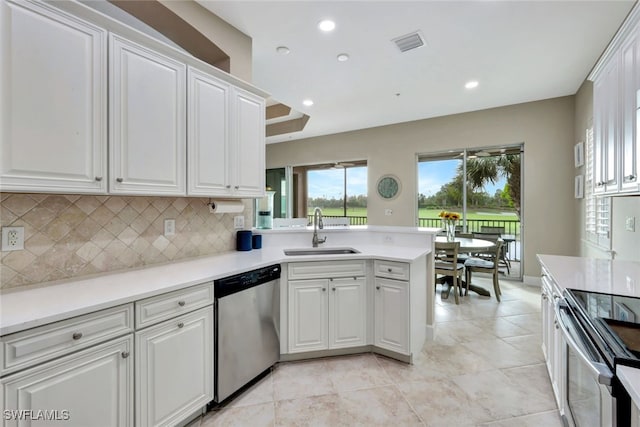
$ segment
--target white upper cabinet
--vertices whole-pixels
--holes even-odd
[[[0,5],[0,155],[0,191],[23,191],[100,194],[106,192],[107,143],[106,139],[107,43],[107,31],[42,3],[16,2],[1,0]]]
[[[640,6],[636,5],[589,77],[594,83],[594,136],[595,140],[594,159],[594,192],[604,194],[624,194],[640,192],[640,181],[639,177],[640,155],[639,144],[637,135],[640,122],[638,115],[640,82]]]
[[[229,110],[230,94],[230,85],[194,68],[189,67],[188,74],[188,194],[210,196],[219,194],[226,195],[231,195],[230,172]]]
[[[234,194],[244,197],[262,197],[265,193],[265,99],[238,88],[234,88],[232,102],[232,155],[233,159],[230,163],[233,167],[232,183]]]
[[[110,170],[109,189],[111,193],[137,194],[186,195],[186,64],[112,34],[110,40]]]

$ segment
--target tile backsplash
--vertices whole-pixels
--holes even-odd
[[[0,252],[0,288],[4,289],[105,272],[230,251],[235,249],[234,214],[211,214],[207,205],[209,198],[62,195],[0,193],[0,226],[23,226],[25,233],[24,251]],[[244,200],[245,226],[251,224],[253,205],[252,200]],[[164,219],[175,219],[175,235],[164,237]]]

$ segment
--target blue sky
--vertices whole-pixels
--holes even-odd
[[[445,160],[441,161],[420,162],[418,168],[419,188],[417,192],[430,196],[436,193],[444,183],[450,182],[455,175],[459,160]],[[328,169],[330,170],[308,171],[308,195],[312,198],[321,197],[330,198],[342,198],[344,190],[343,185],[344,169]],[[347,168],[348,180],[348,186],[347,191],[349,196],[354,195],[367,194],[367,167],[362,167]],[[502,176],[496,184],[489,184],[485,186],[485,191],[490,195],[494,195],[497,189],[503,189],[506,182]]]

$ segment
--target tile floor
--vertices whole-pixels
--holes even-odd
[[[441,300],[438,292],[436,306],[437,336],[435,341],[427,343],[413,365],[407,365],[382,356],[367,354],[336,357],[299,362],[281,363],[266,377],[222,409],[208,413],[189,427],[238,426],[447,426],[538,426],[553,427],[562,425],[553,397],[541,350],[539,289],[502,280],[501,286],[504,295],[501,302],[474,294],[463,298],[457,307],[452,298]],[[491,288],[488,281],[474,275],[474,281]]]

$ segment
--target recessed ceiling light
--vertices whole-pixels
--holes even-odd
[[[479,82],[474,80],[473,81],[469,81],[465,84],[465,88],[467,89],[471,89],[476,88],[479,84]]]
[[[290,49],[288,47],[284,46],[280,46],[276,48],[277,53],[284,55],[286,55],[290,53]]]
[[[308,107],[313,105],[314,103],[313,101],[309,99],[305,99],[304,101],[303,99],[303,105],[307,106]]]
[[[321,31],[328,32],[332,31],[334,30],[336,25],[334,21],[330,20],[324,20],[320,22],[319,21],[318,27]]]
[[[349,60],[349,55],[345,53],[342,53],[337,55],[337,60],[340,62],[344,62]]]

